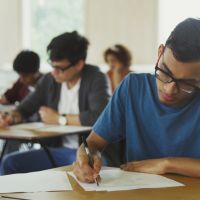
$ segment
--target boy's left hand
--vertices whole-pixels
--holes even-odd
[[[168,161],[168,159],[166,158],[162,158],[160,159],[153,159],[138,161],[130,162],[120,166],[120,168],[126,171],[141,172],[145,173],[158,174],[163,174],[167,173]]]

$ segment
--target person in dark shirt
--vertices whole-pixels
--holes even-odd
[[[16,72],[20,75],[19,76],[18,80],[14,83],[12,87],[5,92],[0,99],[0,104],[6,105],[9,104],[14,104],[17,102],[21,102],[29,93],[34,91],[35,90],[35,86],[38,81],[42,76],[43,75],[39,72],[40,64],[40,59],[37,53],[28,50],[24,50],[19,53],[14,60],[13,64],[13,68],[15,72]],[[6,152],[4,153],[12,153],[10,152],[18,151],[21,146],[21,142],[15,141],[9,141],[7,145]],[[33,114],[27,121],[34,121],[37,116],[35,115],[37,114]]]
[[[47,47],[47,51],[52,69],[52,71],[44,76],[38,83],[34,92],[29,95],[11,112],[7,114],[4,113],[0,114],[0,127],[6,127],[14,124],[21,123],[34,113],[39,112],[39,120],[46,124],[81,126],[92,126],[107,104],[110,97],[110,89],[108,80],[105,74],[103,74],[97,66],[86,63],[87,53],[89,43],[88,39],[81,35],[76,31],[72,32],[66,32],[53,38]],[[1,163],[2,169],[1,173],[4,174],[23,173],[47,169],[51,168],[52,165],[45,153],[44,149],[38,149],[25,152],[15,153],[10,154],[4,157]],[[78,135],[67,135],[69,136],[49,139],[44,141],[45,145],[49,148],[57,166],[62,166],[71,164],[75,161],[77,148],[81,139]]]
[[[19,77],[17,81],[13,84],[12,88],[8,89],[2,96],[0,99],[0,103],[3,104],[13,104],[16,102],[21,102],[29,93],[30,92],[34,90],[34,87],[37,82],[42,76],[43,75],[39,72],[40,64],[40,60],[39,56],[35,52],[27,50],[25,51],[21,51],[16,57],[13,63],[13,67],[14,71],[18,73]]]

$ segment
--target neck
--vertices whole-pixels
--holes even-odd
[[[130,69],[128,68],[124,68],[120,71],[124,74],[126,74],[130,72]]]
[[[35,85],[37,81],[40,76],[40,72],[36,72],[33,76],[33,80],[31,84],[30,85],[30,86],[34,86]]]
[[[66,82],[68,89],[70,89],[74,87],[79,80],[80,79],[80,75],[76,77],[71,80]]]

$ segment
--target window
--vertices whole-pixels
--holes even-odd
[[[82,34],[86,33],[85,32],[85,0],[61,0],[57,1],[53,0],[24,0],[23,3],[23,47],[30,49],[37,52],[40,56],[43,64],[41,65],[43,70],[44,70],[46,64],[47,57],[46,48],[52,38],[67,31],[71,31],[76,30]]]

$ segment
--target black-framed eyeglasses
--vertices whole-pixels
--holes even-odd
[[[62,73],[63,73],[69,69],[75,64],[73,63],[69,64],[68,66],[64,67],[55,66],[51,65],[52,68]]]
[[[190,94],[200,89],[198,87],[183,80],[180,80],[175,78],[167,72],[164,70],[158,67],[158,62],[155,67],[155,77],[162,82],[166,84],[168,83],[175,82],[177,88],[180,92],[180,90],[186,93]]]
[[[75,65],[75,62],[71,63],[65,67],[54,66],[50,60],[47,60],[47,61],[53,69],[54,69],[62,73],[63,73]]]

